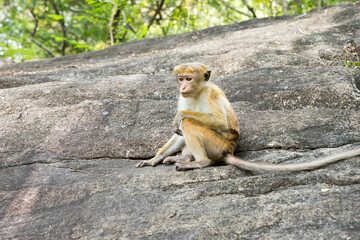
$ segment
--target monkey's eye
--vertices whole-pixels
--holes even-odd
[[[182,81],[185,80],[181,77],[177,79],[180,81]]]
[[[186,78],[187,81],[191,81],[193,79],[189,77],[190,78]]]

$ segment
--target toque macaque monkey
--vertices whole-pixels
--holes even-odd
[[[190,63],[177,66],[174,69],[173,74],[180,87],[180,95],[178,103],[178,111],[173,122],[173,126],[174,134],[166,144],[158,150],[157,154],[151,160],[144,160],[137,164],[136,167],[151,166],[155,166],[160,163],[175,163],[177,170],[186,170],[202,168],[212,165],[219,161],[247,170],[254,172],[298,171],[318,168],[324,165],[344,159],[360,155],[360,149],[352,150],[321,158],[308,162],[292,164],[270,164],[247,161],[234,156],[234,152],[236,145],[236,140],[240,134],[236,115],[230,103],[221,89],[209,81],[211,71],[208,67],[200,63]],[[180,151],[181,155],[171,156]]]

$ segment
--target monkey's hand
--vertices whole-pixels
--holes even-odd
[[[180,129],[181,123],[185,117],[187,115],[182,112],[184,111],[181,111],[177,113],[174,120],[172,125],[173,129],[174,130],[172,131],[178,135],[182,136],[182,131]]]

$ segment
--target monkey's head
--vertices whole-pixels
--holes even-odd
[[[203,86],[210,78],[211,71],[209,69],[206,65],[199,63],[189,63],[185,64],[179,65],[174,68],[173,75],[178,82],[180,86],[180,92],[182,96],[186,98],[189,97],[193,97],[197,95],[199,91],[203,88]]]

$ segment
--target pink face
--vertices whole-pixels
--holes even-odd
[[[184,98],[189,97],[196,93],[197,91],[195,86],[197,85],[196,82],[196,76],[192,74],[178,74],[177,79],[180,84],[180,92]]]

